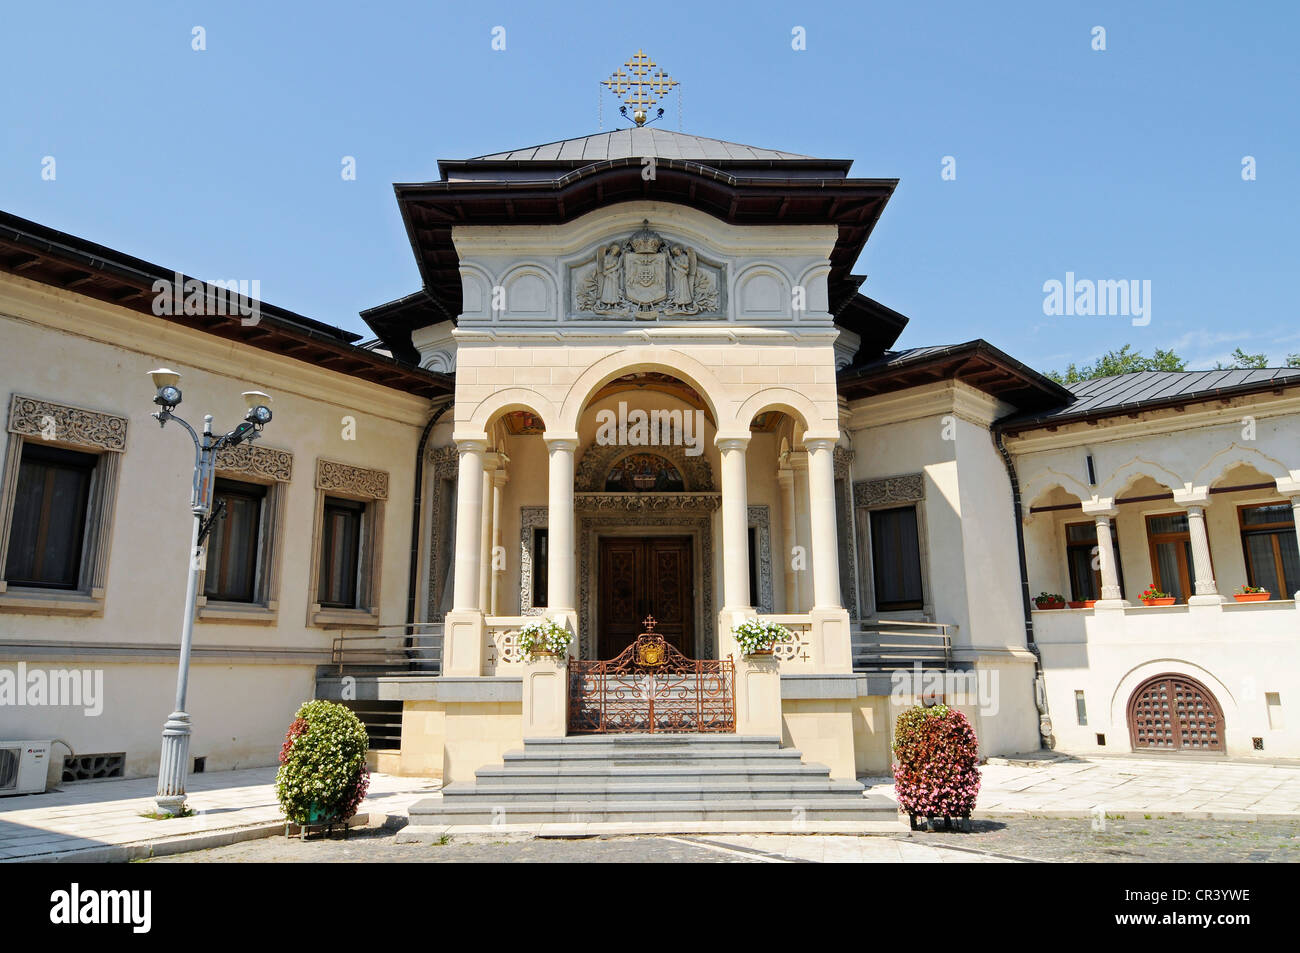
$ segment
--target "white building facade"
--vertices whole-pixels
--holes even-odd
[[[1296,695],[1300,372],[1270,371],[1091,382],[1074,394],[986,343],[894,350],[907,319],[859,292],[857,260],[896,183],[849,177],[849,163],[640,128],[441,165],[440,180],[396,187],[423,287],[362,314],[379,339],[362,347],[355,336],[261,303],[258,322],[210,314],[156,314],[153,289],[170,271],[8,215],[0,239],[0,313],[8,407],[0,517],[0,683],[23,689],[0,707],[0,736],[63,739],[71,749],[64,777],[148,775],[158,767],[158,732],[170,709],[185,573],[189,452],[179,435],[154,427],[145,372],[164,363],[183,373],[186,411],[236,420],[240,390],[270,392],[276,416],[261,440],[218,465],[226,514],[209,540],[196,624],[192,754],[201,770],[272,763],[294,709],[313,696],[352,704],[370,726],[375,767],[462,782],[530,739],[578,735],[609,714],[590,692],[596,664],[624,656],[650,630],[677,654],[725,675],[721,731],[778,738],[840,779],[888,772],[893,719],[901,707],[939,696],[970,714],[986,756],[1053,746],[1070,751],[1198,751],[1209,757],[1300,757],[1300,733],[1284,714]],[[101,672],[102,707],[30,701],[30,672]],[[750,617],[777,621],[795,636],[768,658],[740,653],[731,630]],[[573,634],[567,659],[536,658],[520,650],[520,629],[546,617]],[[697,713],[663,730],[701,730],[705,698],[678,691]],[[1176,605],[1148,607],[1138,597],[1150,581],[1175,593]],[[1080,608],[1036,609],[1031,594],[1060,592]],[[1231,590],[1246,585],[1269,589],[1268,601],[1239,605]]]

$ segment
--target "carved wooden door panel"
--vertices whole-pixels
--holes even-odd
[[[694,583],[691,539],[687,537],[603,537],[599,542],[598,617],[597,650],[599,659],[612,659],[643,632],[645,618],[651,614],[659,621],[656,632],[688,656],[694,656]]]
[[[1185,676],[1163,675],[1144,682],[1130,698],[1128,717],[1132,743],[1135,750],[1187,750],[1224,751],[1224,731],[1222,710],[1213,694],[1201,684]]]

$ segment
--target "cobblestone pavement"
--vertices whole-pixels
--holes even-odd
[[[1210,821],[1127,814],[1105,818],[1103,830],[1094,830],[1092,819],[1047,819],[1030,817],[972,821],[970,833],[917,831],[911,836],[922,843],[939,847],[971,849],[1034,860],[1059,862],[1224,863],[1253,862],[1300,862],[1300,820]]]
[[[1034,861],[1077,862],[1300,862],[1300,821],[1200,821],[1137,817],[1107,818],[1104,830],[1094,831],[1090,820],[1026,818],[974,821],[970,832],[930,832],[864,837],[805,835],[697,835],[568,840],[512,838],[451,838],[446,845],[397,844],[391,832],[379,830],[356,831],[347,839],[293,841],[275,837],[161,858],[151,863],[202,862],[565,862],[569,863],[822,862],[964,863]]]

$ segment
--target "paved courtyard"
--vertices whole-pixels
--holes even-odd
[[[1153,812],[1195,817],[1249,818],[1264,815],[1300,815],[1300,765],[1289,765],[1205,760],[1109,757],[1092,759],[1003,763],[1003,758],[981,767],[982,784],[977,803],[977,814],[996,815],[1028,813],[1043,816],[1083,816],[1099,811],[1112,814]],[[891,778],[863,778],[871,791],[893,797]]]
[[[996,762],[982,767],[983,782],[971,833],[927,832],[871,837],[820,835],[685,835],[677,837],[546,840],[454,837],[444,845],[398,845],[392,835],[415,801],[438,794],[437,780],[375,775],[360,814],[376,830],[355,832],[348,841],[286,841],[272,785],[274,767],[196,775],[189,780],[189,804],[195,816],[157,821],[141,815],[153,810],[154,778],[80,783],[44,794],[0,799],[0,860],[124,860],[185,852],[185,859],[447,861],[560,859],[677,862],[691,859],[742,862],[804,861],[981,862],[1026,860],[1249,861],[1295,861],[1300,835],[1300,766],[1211,761],[1102,758]],[[893,797],[889,779],[864,779],[871,791]]]

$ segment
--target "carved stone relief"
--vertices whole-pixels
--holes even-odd
[[[704,456],[688,456],[683,447],[674,445],[645,447],[614,444],[592,444],[584,452],[578,463],[575,474],[575,492],[593,492],[602,491],[611,469],[621,458],[636,453],[647,453],[659,455],[673,463],[681,473],[687,492],[712,492],[715,488],[710,464]]]
[[[722,290],[725,286],[724,265],[704,260],[695,249],[679,243],[671,243],[652,230],[647,219],[641,229],[624,239],[602,244],[589,259],[570,268],[571,306],[575,312],[614,318],[651,320],[660,316],[677,318],[722,317]]]
[[[757,552],[750,554],[750,558],[756,560],[758,572],[758,604],[755,608],[760,612],[769,614],[773,612],[773,572],[771,550],[771,534],[770,511],[768,505],[749,505],[748,510],[748,524],[757,529]]]
[[[116,452],[124,452],[128,420],[124,417],[56,403],[15,393],[11,399],[8,428],[10,433],[84,448]]]
[[[216,466],[218,470],[233,472],[272,480],[276,482],[291,482],[293,457],[291,452],[254,444],[245,443],[234,447],[223,447],[217,452]]]
[[[333,461],[317,459],[316,488],[322,490],[343,492],[366,498],[377,500],[386,500],[388,495],[389,477],[387,472],[358,467]]]
[[[924,500],[924,475],[919,473],[855,482],[853,488],[854,507],[870,507],[893,504],[904,504]]]

